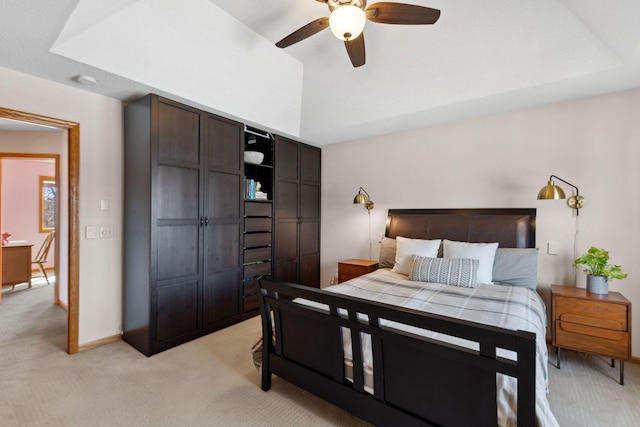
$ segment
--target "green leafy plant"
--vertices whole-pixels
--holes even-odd
[[[609,264],[609,252],[603,249],[594,247],[592,246],[587,252],[575,260],[573,264],[574,267],[585,266],[587,267],[582,269],[589,275],[607,277],[607,279],[623,279],[627,277],[627,274],[622,271],[621,266],[617,265]]]

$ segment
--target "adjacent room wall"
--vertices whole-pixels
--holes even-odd
[[[572,260],[593,245],[608,249],[614,262],[621,265],[630,276],[624,280],[611,282],[610,290],[621,292],[636,305],[640,306],[639,220],[640,198],[640,124],[637,113],[640,109],[640,89],[457,123],[327,146],[323,147],[322,228],[322,285],[328,285],[340,259],[369,258],[367,210],[361,205],[353,205],[353,198],[362,185],[376,204],[371,216],[372,259],[377,259],[379,251],[378,236],[384,232],[387,209],[393,208],[537,208],[537,245],[539,249],[538,290],[549,305],[550,284],[585,285],[585,275],[571,268]],[[578,217],[562,200],[538,201],[535,197],[552,173],[576,185],[588,202]],[[640,358],[640,314],[633,317],[633,355]],[[559,249],[558,255],[547,255],[547,242],[556,242]],[[570,195],[573,188],[556,181]]]
[[[80,123],[80,148],[79,227],[81,231],[79,261],[79,346],[121,333],[122,319],[122,251],[123,153],[123,126],[121,101],[6,69],[0,67],[0,106],[8,108]],[[88,226],[113,226],[113,238],[101,239],[84,239],[84,229]],[[100,211],[100,199],[109,199],[110,211]]]
[[[49,233],[40,233],[39,229],[40,217],[40,210],[39,199],[40,195],[39,176],[55,176],[55,161],[36,160],[21,158],[7,158],[2,160],[2,193],[1,197],[2,215],[2,232],[8,232],[12,234],[9,240],[23,240],[32,245],[32,256],[34,257]],[[54,268],[55,255],[52,247],[44,268]],[[4,150],[3,133],[0,131],[0,152]],[[34,264],[34,269],[38,270],[38,266]]]

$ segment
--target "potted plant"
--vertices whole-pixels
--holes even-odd
[[[587,252],[575,260],[573,264],[574,267],[587,266],[583,268],[587,276],[587,291],[599,294],[608,294],[608,281],[615,279],[623,279],[627,277],[627,274],[623,272],[619,265],[614,265],[609,263],[609,252],[603,249],[592,246]]]

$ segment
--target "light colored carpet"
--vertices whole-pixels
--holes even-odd
[[[259,376],[252,363],[249,350],[260,328],[259,319],[255,318],[148,358],[122,341],[73,355],[66,355],[66,311],[51,304],[53,286],[35,286],[31,289],[5,290],[0,308],[0,426],[330,426],[364,426],[368,424],[298,388],[274,376],[272,391],[264,393],[259,387]],[[640,366],[627,363],[625,387],[617,383],[617,368],[610,368],[605,359],[564,351],[561,371],[550,365],[551,406],[562,426],[637,426],[640,419]],[[551,362],[555,364],[555,355],[551,355]]]
[[[30,289],[4,293],[0,311],[0,426],[283,426],[355,426],[367,424],[349,414],[278,378],[274,378],[272,390],[266,393],[259,388],[259,376],[251,360],[250,349],[260,328],[258,317],[148,358],[122,341],[69,356],[64,351],[66,339],[66,311],[52,305],[52,287],[35,287]]]
[[[561,426],[591,427],[608,426],[640,426],[640,365],[628,362],[625,363],[625,379],[623,387],[619,383],[619,366],[617,360],[614,367],[610,367],[610,359],[566,350],[561,350],[561,370],[555,367],[556,360],[555,351],[550,351],[549,362],[550,390],[550,402],[552,410]]]

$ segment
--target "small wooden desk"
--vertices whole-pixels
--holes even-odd
[[[29,244],[10,244],[2,247],[2,286],[6,286],[15,285],[28,282],[31,288],[31,276],[32,258],[31,254],[33,245]]]

